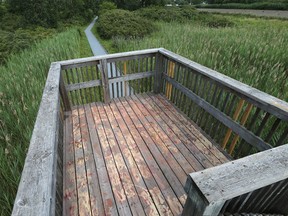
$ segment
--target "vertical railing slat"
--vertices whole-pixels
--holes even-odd
[[[60,92],[62,98],[65,111],[69,111],[71,110],[71,106],[69,100],[67,90],[66,90],[62,75],[62,72],[60,75],[60,84],[59,88]]]
[[[102,84],[103,88],[104,100],[105,103],[109,103],[111,99],[110,96],[109,88],[108,77],[107,60],[105,59],[101,60],[100,59],[101,76]]]

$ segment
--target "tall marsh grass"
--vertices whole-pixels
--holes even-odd
[[[49,39],[46,39],[21,53],[13,56],[7,61],[7,65],[0,68],[0,215],[10,215],[24,163],[25,158],[41,98],[48,70],[51,62],[78,57],[80,48],[80,37],[79,32],[75,29],[71,29],[57,35]]]
[[[161,22],[157,23],[159,31],[142,39],[132,40],[127,40],[120,38],[115,38],[113,42],[114,48],[118,52],[158,47],[163,47],[220,72],[238,80],[284,100],[288,101],[288,33],[287,29],[288,25],[288,21],[255,19],[253,18],[230,17],[236,25],[228,28],[211,28],[195,23],[167,23]]]

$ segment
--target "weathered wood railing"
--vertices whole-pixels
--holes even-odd
[[[150,50],[108,55],[104,57],[80,59],[62,62],[62,71],[63,79],[65,83],[70,103],[73,106],[99,101],[109,102],[111,98],[124,97],[132,94],[153,91],[153,77],[155,73],[155,56],[159,49],[152,49]]]
[[[12,215],[62,215],[62,199],[63,191],[62,187],[63,169],[63,125],[64,115],[62,107],[63,103],[60,91],[60,74],[61,66],[59,62],[51,64],[38,113],[34,128],[33,133],[28,151],[17,194],[15,201]]]
[[[111,98],[125,96],[136,93],[153,91],[153,77],[155,73],[155,57],[158,49],[148,50],[117,54],[58,62],[52,63],[48,75],[32,136],[17,194],[15,201],[12,215],[62,215],[63,181],[63,132],[65,131],[63,127],[63,121],[65,118],[65,111],[70,111],[73,106],[98,101],[102,101],[109,102]]]
[[[287,215],[288,211],[287,199],[288,193],[288,144],[276,148],[249,156],[195,173],[191,173],[188,178],[185,187],[188,197],[184,207],[183,216],[189,215],[194,216],[227,214],[242,213],[274,213]]]
[[[170,100],[210,136],[213,141],[217,143],[231,155],[235,158],[244,156],[288,143],[288,104],[285,102],[219,73],[166,50],[160,49],[162,56],[162,66],[163,76],[162,91],[166,96]]]
[[[136,93],[149,92],[162,93],[184,113],[192,119],[211,139],[215,144],[222,148],[235,158],[244,156],[288,143],[288,104],[280,100],[175,54],[164,49],[152,49],[148,50],[137,51],[58,62],[51,65],[34,129],[26,160],[13,211],[13,215],[62,215],[62,167],[63,121],[65,117],[65,111],[70,111],[73,106],[99,101],[109,103],[112,98],[128,96]],[[272,179],[267,181],[267,185],[272,184],[279,175]],[[246,193],[255,191],[257,189],[246,187]],[[234,198],[238,203],[245,195],[240,194],[240,198]],[[249,179],[243,177],[243,182],[250,183]],[[277,196],[271,195],[268,200],[273,200]]]

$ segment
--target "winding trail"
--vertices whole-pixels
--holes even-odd
[[[97,21],[98,17],[96,17],[85,30],[85,33],[91,49],[94,56],[99,56],[108,54],[108,53],[91,31],[94,26],[96,21]],[[118,84],[109,84],[109,88],[110,98],[112,98],[123,97],[124,92],[126,92],[126,94],[131,95],[132,92],[133,94],[133,88],[130,87],[128,83],[124,82],[118,82]],[[108,78],[119,77],[121,74],[120,70],[118,69],[114,63],[110,63],[107,68],[108,72]]]
[[[91,30],[94,26],[96,21],[97,21],[98,17],[96,17],[85,30],[85,33],[90,46],[94,56],[96,56],[108,54],[107,52],[94,35]]]

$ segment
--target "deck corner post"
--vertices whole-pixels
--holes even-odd
[[[101,59],[100,62],[100,66],[101,76],[102,80],[101,78],[103,88],[104,100],[105,103],[110,103],[111,100],[109,90],[108,76],[107,59]]]
[[[163,56],[159,51],[156,55],[155,69],[154,84],[154,93],[156,93],[156,94],[161,92],[162,86],[162,84],[163,80],[162,82],[163,65]]]
[[[61,68],[60,70],[60,78],[59,82],[60,80],[59,87],[60,95],[62,99],[65,111],[71,111],[71,107],[70,102],[68,96],[67,90],[64,83],[61,71]]]
[[[222,208],[225,203],[225,201],[221,201],[220,198],[216,201],[208,201],[206,195],[202,193],[202,192],[197,186],[192,177],[189,175],[187,179],[186,184],[184,188],[187,194],[187,198],[183,209],[182,216],[198,216],[219,215],[220,212]]]

